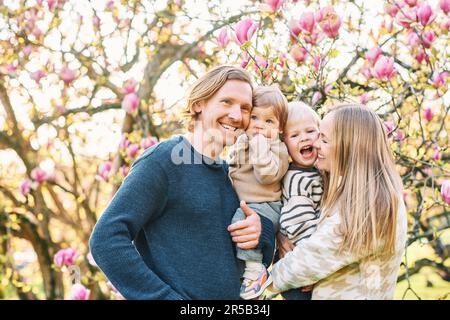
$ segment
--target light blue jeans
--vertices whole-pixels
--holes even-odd
[[[246,204],[258,214],[267,218],[271,220],[274,226],[275,233],[279,229],[279,222],[282,205],[282,201],[275,201],[277,202],[255,203]],[[245,249],[237,248],[237,258],[244,261],[253,261],[262,263],[263,259],[263,255],[261,249]],[[245,219],[246,217],[245,213],[243,212],[241,208],[238,208],[235,213],[232,219],[232,223]],[[275,238],[275,234],[273,235]]]

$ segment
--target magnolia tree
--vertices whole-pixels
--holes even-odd
[[[409,245],[422,243],[433,251],[432,257],[403,262],[399,279],[408,283],[407,290],[414,290],[413,275],[428,266],[445,281],[449,281],[449,246],[444,237],[449,228],[450,178],[449,151],[450,99],[448,91],[450,61],[449,56],[450,1],[399,0],[383,1],[207,1],[203,2],[173,1],[2,0],[0,4],[0,277],[0,298],[17,297],[24,299],[87,299],[120,297],[95,264],[88,252],[88,238],[98,218],[128,172],[130,165],[145,149],[177,132],[183,131],[179,121],[184,89],[210,67],[224,63],[240,65],[251,73],[258,84],[277,83],[289,100],[302,100],[322,114],[336,103],[357,102],[376,111],[384,121],[405,187],[404,197],[409,213]]]

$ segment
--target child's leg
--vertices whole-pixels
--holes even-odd
[[[245,249],[237,248],[237,258],[245,262],[245,270],[243,276],[244,279],[241,286],[240,295],[242,299],[252,299],[256,298],[262,294],[266,287],[270,284],[271,280],[270,275],[267,271],[266,266],[262,263],[263,259],[263,255],[261,249]],[[232,223],[245,219],[247,217],[239,207],[233,216]],[[249,207],[259,214],[260,214],[261,208],[266,208],[266,205],[260,206],[264,204],[249,204]]]

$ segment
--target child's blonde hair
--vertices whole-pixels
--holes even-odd
[[[253,107],[266,108],[273,107],[274,111],[276,117],[279,122],[279,128],[281,132],[283,132],[287,121],[288,115],[288,102],[286,98],[277,86],[273,85],[269,86],[260,86],[254,89],[253,94]]]
[[[298,101],[292,101],[288,103],[288,114],[286,126],[289,123],[295,122],[296,121],[303,117],[305,112],[310,112],[313,116],[316,122],[316,124],[318,127],[320,122],[320,118],[319,116],[312,107],[302,102]]]

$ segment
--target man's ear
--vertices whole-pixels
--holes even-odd
[[[192,108],[193,110],[196,114],[200,114],[202,111],[204,107],[205,103],[204,101],[199,101],[201,102],[197,102],[193,104]]]

